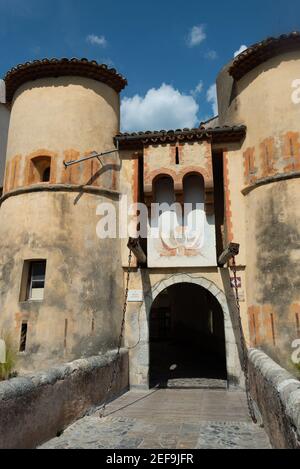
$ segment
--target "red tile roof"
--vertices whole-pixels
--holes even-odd
[[[151,131],[132,133],[122,133],[117,135],[115,139],[121,149],[132,148],[139,148],[145,145],[168,144],[179,142],[191,142],[207,140],[211,140],[215,143],[238,142],[244,138],[246,134],[246,126],[241,125],[239,126],[228,127],[230,126],[208,128],[202,127],[193,129],[173,130],[168,131],[164,130],[155,132]]]
[[[288,35],[282,35],[276,39],[272,37],[251,46],[246,50],[237,56],[229,70],[230,75],[234,77],[237,81],[240,79],[250,71],[267,60],[285,52],[296,50],[300,50],[300,32],[293,32]]]
[[[86,59],[79,59],[75,58],[69,59],[65,58],[61,59],[51,59],[37,60],[19,65],[8,72],[5,78],[7,99],[9,103],[13,98],[14,94],[19,87],[26,82],[41,78],[49,77],[70,76],[80,76],[90,78],[105,83],[117,92],[121,92],[127,84],[127,80],[114,69],[103,64],[99,64],[95,61],[90,61]]]

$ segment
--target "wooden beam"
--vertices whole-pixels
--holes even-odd
[[[129,238],[128,247],[133,253],[136,257],[138,261],[142,264],[146,264],[147,262],[147,257],[142,248],[140,244],[140,239],[138,238]]]
[[[239,255],[240,249],[240,245],[235,243],[230,243],[226,250],[223,252],[218,261],[219,265],[224,266],[229,260],[238,255]]]

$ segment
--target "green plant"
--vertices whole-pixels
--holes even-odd
[[[294,366],[296,369],[298,373],[299,377],[300,377],[300,363],[298,364],[294,364]]]
[[[300,380],[300,362],[299,364],[295,363],[291,360],[290,360],[287,367],[288,371],[290,371],[296,378]]]
[[[17,361],[17,351],[10,336],[7,334],[0,334],[0,337],[5,341],[6,347],[6,363],[2,364],[0,364],[0,381],[3,381],[8,379],[14,375],[16,363]]]

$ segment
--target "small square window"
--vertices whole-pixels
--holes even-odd
[[[38,261],[25,261],[23,271],[21,288],[20,301],[42,301],[44,298],[45,281],[46,269],[46,260],[40,260]]]

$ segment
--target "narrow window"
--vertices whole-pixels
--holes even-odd
[[[193,174],[185,176],[183,181],[185,210],[184,217],[184,225],[194,240],[194,246],[198,246],[197,249],[204,247],[205,237],[205,223],[206,219],[205,208],[205,201],[204,180],[201,175]]]
[[[225,248],[223,235],[224,231],[225,217],[225,204],[224,177],[224,173],[223,152],[218,152],[213,154],[213,167],[214,189],[215,213],[216,239],[217,253],[219,258]],[[250,161],[250,157],[246,160],[249,161],[249,174],[251,170]]]
[[[19,351],[21,352],[25,352],[26,351],[27,335],[28,330],[28,326],[27,322],[22,322],[21,331],[20,343],[20,347]]]
[[[33,158],[30,163],[29,181],[29,184],[36,184],[50,181],[51,171],[51,157],[44,156],[40,156],[40,157]]]
[[[47,167],[44,171],[43,173],[42,182],[49,182],[50,180],[50,167]]]
[[[174,204],[176,203],[176,199],[174,189],[174,180],[169,176],[165,176],[163,175],[155,181],[154,186],[155,201],[158,205],[159,213],[152,217],[152,225],[153,229],[155,226],[159,228],[160,236],[162,236],[166,239],[170,239],[173,235],[174,231],[178,225],[178,221],[176,207]]]
[[[269,315],[271,316],[271,321],[272,333],[273,341],[273,345],[276,346],[276,340],[275,327],[274,316],[273,314]]]
[[[253,320],[253,324],[254,340],[254,346],[257,347],[257,340],[256,325],[255,315],[253,314],[252,318]]]
[[[179,165],[180,164],[180,160],[179,149],[180,148],[176,147],[176,165]]]
[[[159,204],[165,204],[173,205],[176,201],[174,190],[174,183],[173,179],[169,176],[162,175],[162,176],[155,180],[154,186],[155,202]]]
[[[67,344],[68,328],[68,319],[65,319],[64,335],[64,348],[65,352],[67,348]]]

